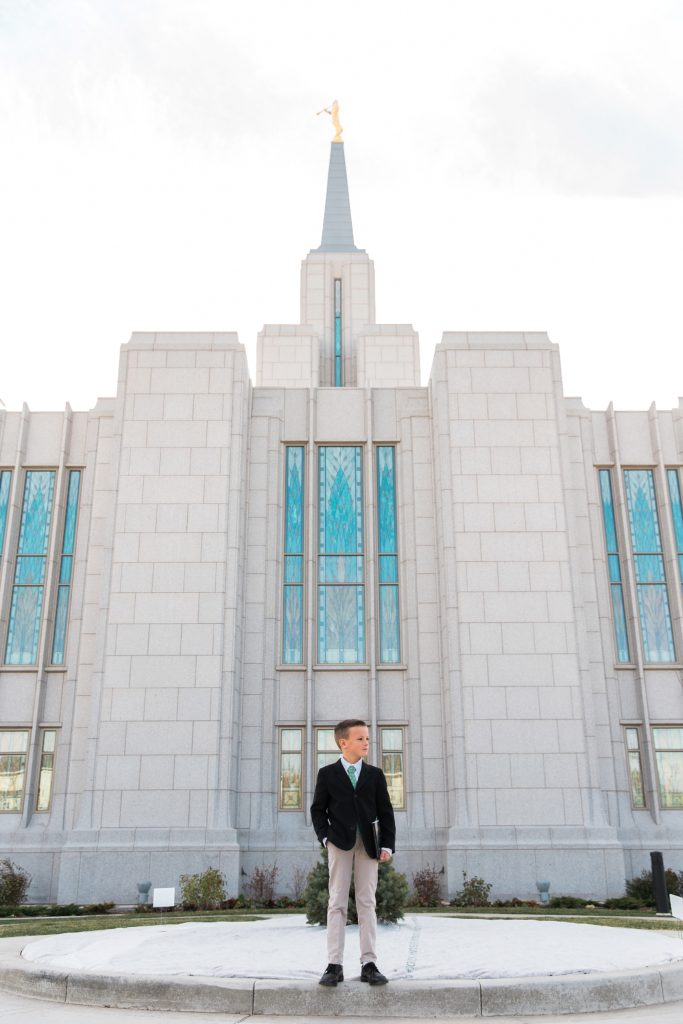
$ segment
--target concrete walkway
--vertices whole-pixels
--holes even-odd
[[[351,976],[336,989],[326,989],[309,980],[279,980],[169,975],[126,974],[104,969],[98,973],[42,966],[23,959],[20,953],[28,937],[0,939],[0,996],[20,1021],[25,1010],[50,1021],[107,1020],[154,1021],[192,1012],[191,1021],[246,1020],[256,1015],[259,1020],[294,1018],[320,1021],[342,1017],[359,1020],[441,1019],[497,1017],[499,1021],[533,1017],[537,1021],[571,1020],[568,1014],[612,1013],[603,1020],[646,1021],[683,1020],[683,1007],[678,1003],[675,1016],[670,1006],[683,999],[683,962],[619,972],[462,980],[392,981],[388,987],[370,988]],[[114,1006],[123,1013],[121,1017],[111,1016]],[[36,1010],[35,997],[45,1000]],[[3,1013],[1,1020],[12,1019]]]
[[[179,1013],[55,1004],[13,995],[0,991],[0,1018],[4,1024],[219,1024],[241,1024],[248,1021],[252,1024],[338,1024],[339,1017],[290,1016],[234,1014]],[[679,1024],[683,1019],[683,1002],[635,1009],[583,1015],[554,1015],[533,1017],[533,1024]],[[520,1024],[525,1018],[505,1016],[496,1018],[496,1024]],[[375,1017],[353,1017],[353,1024],[376,1024]],[[441,1018],[443,1024],[464,1024],[467,1018]],[[404,1024],[405,1018],[384,1018],[387,1024]]]

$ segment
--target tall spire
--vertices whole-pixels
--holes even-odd
[[[319,248],[312,250],[312,252],[364,252],[354,245],[353,232],[343,142],[332,141],[331,147],[323,228],[321,244]]]

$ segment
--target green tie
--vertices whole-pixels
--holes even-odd
[[[348,771],[348,775],[351,781],[353,788],[355,789],[357,784],[356,773],[356,769],[354,765],[350,765]]]

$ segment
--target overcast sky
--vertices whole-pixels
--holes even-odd
[[[420,333],[423,382],[427,381],[435,346],[444,330],[545,330],[560,346],[566,395],[580,395],[591,408],[673,407],[683,391],[683,3],[672,0],[346,0],[342,3],[299,0],[0,0],[0,397],[9,408],[91,407],[98,396],[115,394],[119,346],[136,330],[238,330],[255,374],[256,334],[263,324],[299,321],[299,261],[320,242],[331,125],[315,111],[339,99],[356,242],[375,260],[378,322],[411,322]]]

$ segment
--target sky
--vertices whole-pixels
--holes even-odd
[[[256,335],[264,323],[298,323],[300,260],[320,242],[332,124],[316,111],[339,100],[356,243],[375,261],[378,323],[412,323],[420,335],[423,384],[427,382],[435,347],[445,330],[545,330],[560,347],[565,395],[582,397],[589,408],[672,408],[683,393],[683,4],[674,0],[352,0],[339,4],[302,0],[0,0],[0,398],[7,408],[88,409],[101,396],[115,395],[119,350],[134,331],[238,331],[255,378]]]

